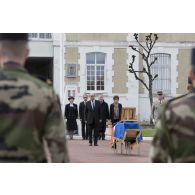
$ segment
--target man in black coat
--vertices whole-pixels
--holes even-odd
[[[109,119],[109,109],[108,105],[104,100],[103,96],[101,95],[99,98],[100,104],[101,118],[100,117],[101,121],[99,125],[99,139],[105,140],[106,123],[106,121],[110,120]]]
[[[100,119],[100,102],[96,100],[95,99],[95,94],[91,94],[90,97],[90,101],[87,102],[86,107],[86,115],[88,128],[89,134],[89,146],[92,146],[92,141],[93,143],[92,135],[94,139],[94,146],[98,146],[97,142],[98,140],[98,130]]]
[[[85,94],[84,96],[83,94],[83,98],[84,102],[83,100],[79,105],[79,116],[81,121],[82,131],[82,136],[83,140],[88,139],[88,135],[87,120],[85,114],[87,100],[88,98],[89,97]]]

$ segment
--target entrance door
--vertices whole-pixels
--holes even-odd
[[[53,81],[53,58],[51,57],[29,57],[26,62],[25,64],[25,68],[27,69],[29,73],[41,79],[46,81],[48,79],[52,81]]]

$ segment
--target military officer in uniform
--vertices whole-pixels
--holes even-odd
[[[157,132],[152,142],[151,159],[152,162],[177,162],[175,163],[184,162],[195,162],[195,129],[194,131],[195,123],[195,48],[192,51],[192,64],[190,72],[190,78],[192,82],[193,90],[192,92],[186,95],[175,98],[168,101],[164,104],[162,112],[158,121],[156,125]]]
[[[24,68],[24,64],[29,53],[28,42],[28,34],[24,33],[1,33],[0,38],[0,101],[0,162],[69,162],[68,154],[65,136],[64,123],[58,97],[56,95],[51,87],[46,83],[28,74]]]
[[[153,103],[152,108],[152,119],[154,124],[156,124],[156,122],[158,118],[161,111],[162,105],[164,101],[164,96],[162,91],[158,91],[157,94],[157,98],[158,100]]]

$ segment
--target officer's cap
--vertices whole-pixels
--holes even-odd
[[[28,41],[28,33],[0,33],[0,41],[6,40],[17,41],[21,41],[19,40],[24,41]]]
[[[163,92],[162,91],[158,91],[157,94],[158,95],[163,95]]]

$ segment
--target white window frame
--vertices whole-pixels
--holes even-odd
[[[171,62],[171,54],[167,53],[152,53],[150,57],[151,61],[153,61],[156,56],[157,58],[166,56],[167,58],[168,59],[163,59],[163,57],[161,61],[168,60],[167,63],[168,64],[163,63],[159,63],[158,60],[152,65],[151,70],[153,74],[153,76],[155,75],[154,70],[154,69],[158,69],[158,76],[153,82],[153,93],[155,93],[160,90],[167,94],[171,94]],[[155,84],[155,81],[159,81],[159,82],[161,86],[160,88],[159,86],[154,88]],[[168,81],[167,82],[167,87],[166,89],[163,83],[164,80]],[[159,69],[160,71],[161,76],[159,76]],[[164,71],[164,76],[163,74]],[[165,78],[166,76],[166,80]]]
[[[105,81],[106,83],[106,73],[105,69],[106,70],[105,66],[106,68],[106,63],[107,57],[106,53],[97,51],[93,52],[89,52],[85,54],[85,58],[86,72],[86,89],[87,93],[95,92],[99,94],[104,93],[105,91],[106,85]],[[88,87],[87,82],[88,81],[87,78],[88,74],[87,73],[88,66],[94,66],[95,68],[95,89],[93,90],[88,90],[87,87]],[[99,89],[101,90],[97,90],[97,68],[99,66],[101,67],[102,66],[104,67],[103,71],[104,70],[104,88],[103,90]],[[104,54],[105,60],[105,64],[96,64],[96,53],[100,53]],[[95,64],[87,64],[87,54],[91,54],[89,53],[95,53]]]

